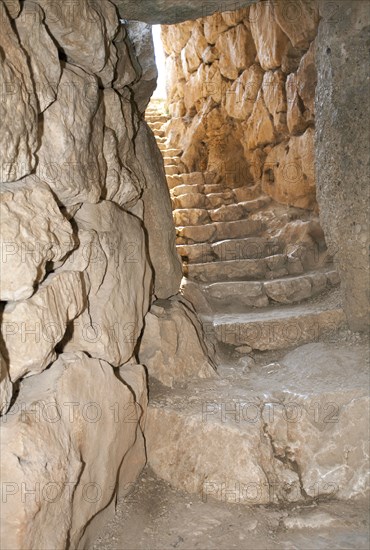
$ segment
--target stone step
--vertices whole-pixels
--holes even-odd
[[[249,237],[251,238],[235,239],[229,239],[214,243],[211,245],[216,258],[217,259],[222,261],[248,259],[257,259],[283,253],[285,247],[284,243],[278,241],[278,239],[268,239],[264,237]]]
[[[157,133],[158,130],[162,130],[163,129],[163,125],[164,123],[160,121],[156,121],[158,122],[148,122],[148,124],[154,133]]]
[[[205,208],[207,204],[207,200],[206,196],[200,193],[189,193],[177,196],[172,198],[173,209],[180,209]]]
[[[168,150],[165,150],[164,153],[163,157],[164,163],[165,166],[174,165],[178,166],[178,165],[181,161],[180,159],[172,156],[168,156]]]
[[[344,311],[340,306],[315,304],[309,304],[272,307],[260,310],[254,310],[248,313],[218,314],[214,315],[213,320],[214,336],[219,343],[235,346],[242,346],[246,345],[253,349],[262,351],[284,349],[314,341],[344,326],[346,322]]]
[[[177,251],[186,263],[200,263],[211,262],[215,260],[215,256],[209,243],[200,243],[202,244],[182,245],[177,245]]]
[[[178,174],[174,174],[172,175],[167,175],[167,184],[169,189],[172,190],[178,186],[180,186],[182,183],[182,179],[180,175]]]
[[[167,149],[167,148],[165,143],[157,143],[158,147],[162,153],[163,154],[165,154]]]
[[[183,151],[182,149],[168,148],[167,151],[168,156],[177,157],[182,155]]]
[[[155,129],[153,132],[156,138],[163,138],[167,139],[166,136],[165,131],[161,129]]]
[[[176,165],[172,164],[172,165],[165,166],[165,169],[166,175],[177,175],[179,172],[179,167]]]
[[[193,226],[203,224],[209,224],[210,220],[209,214],[207,210],[199,208],[188,208],[186,209],[179,209],[173,210],[173,216],[174,222],[176,226]]]
[[[274,303],[291,304],[303,301],[311,298],[320,294],[324,291],[330,289],[339,284],[339,276],[336,270],[327,268],[319,271],[296,276],[288,276],[284,278],[276,279],[269,281],[238,281],[218,282],[207,285],[203,284],[200,289],[207,300],[211,309],[216,312],[235,313],[242,312],[251,307],[262,308]]]
[[[260,234],[265,228],[265,224],[259,220],[251,220],[247,219],[233,222],[217,222],[210,224],[195,226],[177,227],[178,244],[189,244],[210,242],[214,242],[228,239],[241,238]]]
[[[230,190],[225,190],[227,191],[206,194],[207,200],[207,208],[211,209],[215,209],[223,206],[232,204],[236,201],[233,192]]]
[[[203,194],[204,185],[202,183],[201,185],[197,184],[181,184],[171,188],[171,196],[174,197],[179,197],[183,195],[194,194]]]
[[[170,118],[168,115],[158,114],[152,113],[154,114],[146,114],[145,119],[148,124],[150,123],[154,123],[158,122],[163,124],[164,123],[171,119]]]
[[[161,137],[155,136],[156,138],[157,143],[166,143],[167,139],[166,136]]]
[[[279,255],[261,259],[218,261],[203,263],[194,263],[184,266],[184,275],[195,282],[208,283],[226,281],[252,281],[266,279],[275,279],[289,274],[287,264],[287,256]]]
[[[225,502],[256,506],[300,502],[316,507],[318,498],[344,500],[363,496],[367,490],[369,414],[368,378],[366,368],[366,346],[348,347],[345,342],[335,344],[316,342],[301,347],[284,355],[274,363],[262,358],[243,371],[241,366],[225,373],[225,368],[219,367],[220,378],[211,381],[198,379],[173,388],[167,388],[151,378],[149,387],[150,395],[145,431],[148,464],[157,475],[179,490],[201,495],[203,502],[213,499]],[[299,544],[285,544],[284,548],[307,548]],[[331,545],[326,540],[323,549]]]

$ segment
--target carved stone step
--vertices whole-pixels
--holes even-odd
[[[217,222],[200,226],[177,227],[177,234],[180,240],[179,240],[178,244],[186,244],[212,242],[228,239],[241,238],[259,234],[265,229],[265,225],[259,220],[239,220],[241,221],[229,222]]]
[[[240,370],[226,380],[221,369],[219,380],[198,380],[178,388],[167,388],[154,381],[150,384],[150,397],[145,432],[149,465],[157,475],[179,490],[199,494],[205,502],[210,499],[253,506],[300,502],[316,506],[318,495],[326,499],[346,499],[360,497],[366,492],[367,482],[369,415],[368,381],[365,362],[367,351],[364,347],[349,347],[345,344],[327,344],[319,342],[303,346],[285,355],[277,362],[269,364],[267,359],[244,373]],[[351,459],[346,462],[349,448]]]
[[[345,325],[346,321],[345,314],[340,306],[327,306],[320,304],[304,304],[299,305],[272,307],[247,313],[216,314],[213,319],[214,335],[219,343],[235,346],[247,345],[256,350],[275,350],[293,347],[317,340],[324,335],[331,333]]]

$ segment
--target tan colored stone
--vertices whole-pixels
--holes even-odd
[[[136,453],[130,453],[141,433],[141,428],[138,424],[145,401],[140,393],[133,395],[140,387],[137,383],[134,391],[124,382],[126,373],[121,372],[123,381],[117,379],[110,364],[79,354],[62,354],[51,368],[36,377],[30,378],[22,382],[19,397],[22,407],[14,405],[9,414],[3,418],[1,429],[2,482],[8,493],[2,505],[1,539],[6,548],[65,548],[68,544],[77,549],[86,527],[115,498],[117,478],[124,469],[127,484],[135,482],[135,477],[130,477],[129,472],[135,473],[135,464],[145,462],[145,452],[136,447]],[[145,396],[146,390],[144,385],[141,392]],[[130,375],[128,385],[133,379]]]
[[[192,29],[193,23],[192,21],[187,21],[174,25],[161,25],[161,37],[165,52],[168,56],[173,52],[179,54],[190,38]]]
[[[271,0],[252,5],[250,9],[250,19],[251,31],[255,44],[259,61],[263,69],[266,71],[278,68],[281,66],[284,56],[289,46],[289,39],[274,18],[274,4]]]
[[[97,78],[88,74],[77,66],[66,64],[63,70],[61,80],[58,87],[57,100],[46,109],[44,113],[42,138],[40,148],[38,152],[39,161],[38,172],[40,179],[48,183],[61,203],[67,207],[84,201],[93,202],[98,202],[105,177],[106,170],[103,155],[103,110],[100,102]]]
[[[3,0],[3,2],[0,6],[0,10],[1,14],[1,17],[4,9],[4,4],[6,8],[10,17],[14,19],[18,16],[21,8],[20,5],[19,0]]]
[[[20,181],[7,184],[2,184],[0,194],[0,220],[1,224],[0,239],[0,299],[4,301],[11,300],[20,300],[28,298],[33,294],[36,286],[41,282],[45,275],[47,262],[61,260],[75,245],[72,227],[60,211],[48,186],[40,181],[35,177],[29,176]]]
[[[258,64],[254,64],[243,72],[233,83],[225,95],[225,108],[228,115],[243,121],[247,120],[253,110],[253,107],[262,83],[263,76],[263,72]]]
[[[203,500],[210,498],[225,502],[255,505],[302,501],[316,503],[319,496],[334,499],[345,499],[365,496],[368,492],[368,470],[367,466],[369,417],[368,413],[367,376],[364,360],[366,352],[363,348],[354,350],[344,346],[316,343],[303,346],[287,355],[278,363],[267,364],[235,379],[228,380],[226,402],[224,396],[224,381],[199,381],[186,387],[193,399],[184,399],[184,391],[177,391],[153,385],[146,427],[146,436],[149,464],[157,475],[176,488],[201,495]],[[313,526],[308,521],[304,527]]]
[[[262,186],[263,190],[275,200],[284,204],[289,204],[301,208],[313,209],[316,203],[316,199],[314,167],[314,130],[310,128],[301,136],[291,138],[288,143],[282,143],[273,148],[267,157],[265,162]]]
[[[80,315],[86,305],[86,291],[81,272],[67,271],[62,273],[50,275],[30,299],[16,302],[7,302],[3,312],[1,325],[3,336],[2,352],[7,358],[10,379],[14,382],[23,377],[37,374],[43,371],[56,357],[55,347],[63,338],[66,332],[68,323]]]
[[[201,62],[201,58],[198,55],[195,46],[194,41],[191,37],[181,52],[181,57],[183,70],[184,74],[188,77],[189,75],[197,70]]]
[[[248,148],[249,149],[254,149],[260,146],[266,145],[275,141],[276,136],[273,124],[270,118],[270,114],[264,101],[263,94],[259,92],[256,103],[254,105],[253,110],[247,122],[243,124],[244,132],[244,136],[243,140]]]
[[[295,134],[303,133],[309,125],[314,124],[314,102],[317,79],[314,54],[314,43],[312,43],[308,51],[303,57],[296,73],[288,75],[286,85],[286,89],[288,104],[288,111],[287,116],[288,126],[290,133]]]
[[[92,273],[94,279],[88,297],[88,306],[86,311],[74,321],[70,336],[65,347],[66,351],[87,351],[91,356],[107,360],[114,366],[120,366],[131,358],[143,324],[143,318],[148,309],[152,274],[146,258],[145,239],[141,223],[136,217],[125,212],[113,203],[108,201],[103,201],[97,205],[85,203],[77,213],[75,219],[78,228],[97,232],[100,244],[106,260],[101,262],[102,257],[99,252],[87,273],[90,279]]]
[[[44,24],[44,14],[42,9],[34,1],[26,0],[22,5],[22,12],[15,22],[18,35],[23,48],[29,57],[33,80],[35,84],[35,90],[38,101],[39,111],[42,112],[56,99],[57,89],[61,74],[61,68],[57,49]],[[32,25],[32,38],[29,30]]]
[[[205,17],[203,20],[204,24],[204,34],[206,39],[209,44],[214,45],[221,34],[228,29],[229,25],[225,21],[221,13],[217,12],[214,15]]]
[[[220,54],[219,66],[221,74],[225,77],[231,80],[235,80],[238,76],[240,72],[250,66],[254,62],[256,54],[255,46],[250,32],[242,23],[223,33],[217,38],[216,47]]]
[[[215,376],[214,368],[208,356],[204,343],[204,336],[199,322],[191,309],[179,301],[172,300],[170,301],[158,301],[153,304],[150,311],[145,318],[145,326],[139,350],[140,361],[148,368],[149,375],[160,380],[162,384],[172,387],[177,383],[193,377],[200,378],[209,378]]]
[[[210,218],[207,210],[198,208],[191,208],[187,209],[182,209],[174,210],[173,213],[174,222],[176,226],[188,226],[201,225],[210,221]]]
[[[104,94],[105,119],[104,142],[104,157],[107,163],[106,184],[102,194],[105,199],[113,201],[121,206],[133,204],[139,197],[144,186],[144,177],[135,152],[133,140],[139,122],[133,123],[134,118],[130,99],[112,89],[105,89]]]
[[[11,381],[9,376],[8,369],[7,365],[0,351],[0,414],[5,414],[10,406],[13,390]]]
[[[230,27],[237,25],[245,19],[247,19],[249,14],[249,7],[245,8],[244,8],[234,11],[228,11],[222,12],[222,17],[225,23]]]
[[[271,71],[265,73],[262,86],[263,93],[263,97],[265,104],[273,118],[275,128],[278,132],[286,135],[288,133],[287,122],[287,101],[285,87],[285,79],[283,73],[279,70],[273,72]]]
[[[113,88],[120,90],[126,86],[128,86],[134,82],[139,76],[139,69],[137,63],[135,63],[135,59],[131,59],[130,54],[130,49],[128,43],[127,33],[124,29],[123,25],[121,25],[117,34],[113,42],[117,52],[117,57],[116,76],[113,83]]]
[[[172,217],[172,207],[163,167],[162,157],[156,145],[154,137],[145,123],[141,122],[136,140],[136,153],[141,160],[143,173],[146,180],[146,186],[143,192],[144,213],[143,218],[145,228],[147,232],[147,240],[149,257],[154,270],[154,292],[157,297],[165,299],[177,293],[179,289],[182,273],[180,260],[175,247],[176,235]]]
[[[177,98],[181,98],[183,94],[185,81],[184,72],[180,57],[174,54],[172,54],[166,58],[166,82],[167,96],[171,99],[171,103]]]
[[[69,62],[76,64],[84,68],[89,72],[98,73],[103,70],[109,60],[110,52],[110,46],[119,26],[119,22],[115,6],[108,0],[103,0],[99,2],[89,2],[89,0],[81,0],[74,4],[50,2],[49,0],[36,0],[45,13],[45,21],[50,33],[65,53]],[[113,78],[113,65],[111,69]]]
[[[0,60],[0,85],[2,96],[0,103],[0,118],[1,122],[0,145],[0,182],[17,181],[32,171],[36,164],[35,153],[38,145],[37,134],[37,101],[26,55],[20,46],[18,38],[12,27],[7,11],[0,1],[1,17],[0,49],[2,53]]]
[[[284,32],[288,37],[295,48],[307,49],[316,35],[319,21],[319,8],[317,0],[296,0],[293,2],[274,2],[273,7],[274,18]]]

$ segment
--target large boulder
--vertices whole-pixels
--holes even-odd
[[[114,499],[118,477],[123,469],[126,473],[127,483],[135,481],[135,477],[129,477],[129,471],[135,472],[135,462],[145,464],[144,448],[134,447],[142,430],[140,423],[146,408],[146,387],[138,378],[132,387],[133,376],[125,383],[125,371],[121,371],[121,380],[116,377],[110,365],[81,353],[61,355],[55,363],[45,372],[22,382],[19,397],[19,404],[15,403],[6,416],[2,417],[1,430],[2,509],[1,538],[3,546],[14,550],[18,548],[46,550],[52,548],[78,547],[85,529]],[[137,365],[138,374],[143,373],[141,366]]]
[[[89,285],[89,290],[86,310],[75,320],[65,343],[65,349],[69,351],[84,351],[97,358],[105,360],[117,367],[128,361],[132,356],[143,325],[143,318],[149,307],[152,274],[146,256],[145,236],[141,221],[133,215],[126,212],[110,201],[103,201],[98,204],[84,204],[74,217],[79,232],[84,231],[87,247],[78,250],[72,258],[61,269],[78,269],[84,272]],[[85,262],[87,253],[89,261]]]
[[[165,299],[177,293],[179,289],[182,275],[182,265],[176,250],[176,235],[172,215],[172,207],[161,155],[153,135],[146,123],[142,121],[136,139],[136,151],[142,162],[141,167],[147,183],[142,196],[144,207],[143,220],[147,233],[149,258],[154,270],[154,294],[159,298]]]
[[[33,82],[25,52],[21,47],[17,36],[13,29],[5,5],[0,1],[1,18],[0,49],[1,53],[0,60],[0,87],[1,91],[0,112],[1,127],[0,140],[0,182],[6,182],[15,181],[30,173],[36,165],[35,153],[38,145],[37,132],[37,99],[35,94]]]
[[[176,383],[192,378],[211,378],[215,376],[215,372],[204,342],[204,335],[200,324],[194,312],[186,305],[178,300],[174,299],[169,301],[159,300],[153,304],[150,311],[145,318],[145,325],[139,349],[139,359],[148,369],[149,375],[161,381],[164,385],[172,387]]]
[[[72,227],[58,207],[49,187],[35,177],[29,176],[18,182],[2,184],[0,191],[0,299],[4,301],[11,301],[29,298],[34,292],[37,284],[41,282],[45,275],[47,262],[60,260],[75,246]],[[47,203],[48,209],[44,210]]]

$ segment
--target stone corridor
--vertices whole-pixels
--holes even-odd
[[[369,324],[369,208],[368,201],[369,149],[369,0],[242,0],[238,3],[189,0],[77,0],[0,0],[0,409],[1,493],[0,548],[6,550],[210,550],[217,549],[360,550],[369,548]],[[152,99],[158,76],[152,33],[153,24],[160,24],[167,76],[167,100]]]

